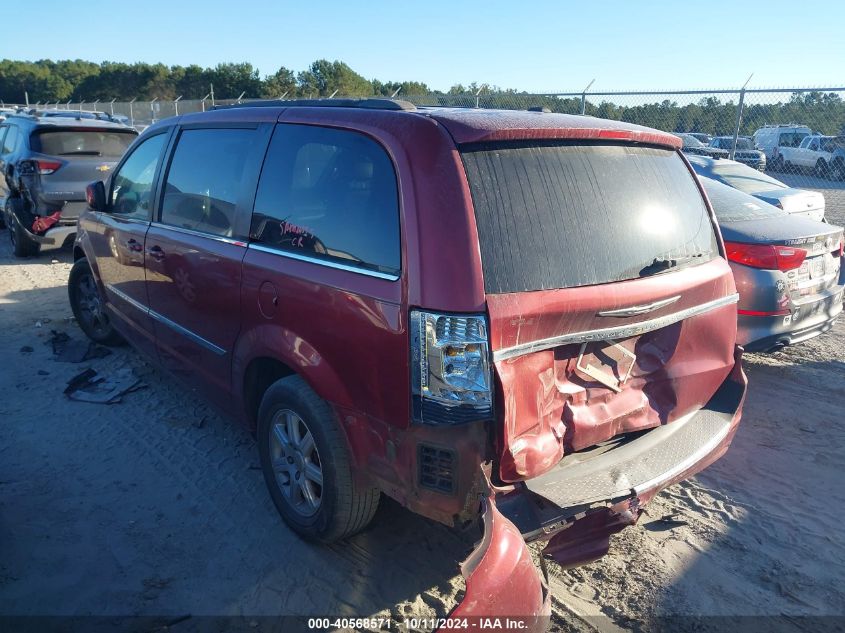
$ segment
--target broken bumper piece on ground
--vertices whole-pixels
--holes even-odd
[[[123,395],[145,388],[145,384],[128,369],[120,370],[110,377],[102,377],[94,370],[89,368],[72,378],[68,383],[64,393],[69,399],[84,402],[103,404],[115,404],[120,403]]]

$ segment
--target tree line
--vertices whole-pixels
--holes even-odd
[[[337,89],[339,95],[352,96],[391,95],[398,89],[402,94],[426,94],[431,92],[426,84],[413,81],[383,81],[366,79],[341,61],[316,60],[305,70],[297,73],[285,66],[262,78],[258,70],[249,63],[223,63],[209,69],[197,65],[171,66],[139,62],[131,64],[111,62],[95,63],[82,60],[41,60],[32,62],[3,59],[0,63],[0,99],[8,103],[23,103],[28,96],[30,103],[78,101],[139,100],[171,100],[181,96],[185,99],[200,99],[209,94],[212,85],[216,99],[237,99],[243,92],[247,97],[275,98],[287,93],[287,97],[297,96],[326,97]]]
[[[6,103],[41,102],[140,100],[203,99],[213,88],[215,99],[255,98],[347,96],[354,97],[400,95],[420,104],[513,108],[544,107],[555,112],[581,113],[581,98],[537,95],[491,86],[455,84],[446,92],[434,90],[421,81],[383,81],[365,78],[342,61],[316,60],[307,69],[297,72],[282,66],[273,74],[263,76],[249,63],[224,63],[208,69],[197,65],[172,66],[139,62],[131,64],[111,62],[96,63],[80,60],[58,60],[20,61],[5,59],[0,62],[0,99]],[[682,105],[669,99],[632,105],[597,100],[588,96],[585,114],[630,122],[675,132],[694,131],[720,135],[733,133],[737,109],[736,97],[722,100],[715,96],[702,97],[699,101]],[[807,91],[788,94],[774,102],[760,102],[760,95],[749,93],[746,97],[740,133],[749,135],[764,124],[797,122],[825,134],[845,134],[845,103],[836,92]],[[647,101],[651,97],[635,97]],[[614,97],[618,102],[626,97]]]

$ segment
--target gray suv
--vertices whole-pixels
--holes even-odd
[[[3,221],[8,229],[16,257],[25,257],[37,254],[41,248],[58,248],[72,240],[75,234],[77,218],[86,205],[86,185],[107,175],[138,134],[135,130],[117,123],[99,120],[40,116],[36,114],[17,114],[8,117],[0,126],[0,201],[3,211]]]

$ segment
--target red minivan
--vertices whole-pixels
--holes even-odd
[[[542,112],[417,107],[397,99],[266,101],[171,118],[150,127],[132,146],[107,182],[89,186],[89,209],[80,218],[68,295],[79,325],[92,340],[111,345],[125,340],[255,430],[264,475],[274,503],[292,530],[325,543],[359,532],[371,520],[382,492],[422,515],[457,527],[481,519],[485,537],[463,566],[468,590],[453,615],[541,615],[550,611],[548,589],[533,564],[524,541],[545,540],[544,555],[570,567],[606,554],[610,535],[635,522],[645,504],[661,489],[702,469],[726,451],[738,423],[746,386],[736,339],[736,291],[710,205],[673,135],[620,122]]]

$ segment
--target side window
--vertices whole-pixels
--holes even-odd
[[[150,220],[152,186],[157,166],[166,140],[167,134],[159,134],[146,140],[136,147],[113,177],[110,197],[112,212],[145,220]]]
[[[809,149],[812,151],[817,151],[819,148],[819,143],[817,138],[815,138],[810,142]]]
[[[398,191],[395,171],[391,160],[384,149],[372,139],[355,132],[311,126],[282,124],[277,126],[270,144],[259,182],[249,235],[252,242],[276,249],[388,274],[398,274],[401,266]]]
[[[799,148],[807,148],[810,142],[810,138],[804,138],[800,143]],[[795,137],[792,135],[787,135],[783,145],[796,145],[790,141]]]
[[[225,237],[233,237],[237,203],[243,188],[243,171],[256,131],[252,129],[215,129],[182,130],[171,162],[164,187],[161,222],[170,225]]]
[[[16,148],[19,131],[17,127],[13,125],[8,127],[8,131],[3,141],[2,154],[5,155],[12,153]]]
[[[4,149],[4,139],[8,129],[9,129],[9,126],[3,125],[0,128],[0,156],[6,153]]]

